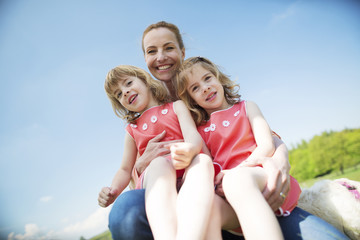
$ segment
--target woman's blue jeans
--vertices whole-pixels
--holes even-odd
[[[132,190],[123,193],[118,197],[113,206],[109,216],[109,228],[112,234],[114,240],[149,240],[153,238],[146,215],[145,208],[145,190]],[[285,239],[293,240],[297,239],[310,240],[335,240],[349,239],[334,227],[325,221],[299,208],[295,208],[288,217],[279,217],[278,219]],[[223,230],[223,240],[240,239],[244,239]],[[259,230],[261,230],[261,226],[259,226]]]

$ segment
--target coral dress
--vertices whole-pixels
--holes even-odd
[[[246,113],[246,101],[242,101],[227,109],[218,111],[212,113],[209,120],[206,124],[198,127],[198,131],[204,140],[212,155],[215,163],[217,163],[221,166],[223,170],[228,169],[232,169],[248,158],[257,146],[252,130],[251,126]],[[294,178],[290,176],[291,180],[290,185],[290,190],[283,204],[277,213],[277,215],[287,216],[296,207],[301,191],[299,184]]]
[[[143,154],[149,141],[156,136],[166,130],[166,135],[161,141],[169,141],[174,140],[183,139],[182,133],[178,119],[173,107],[173,103],[168,103],[163,105],[150,108],[143,112],[141,116],[137,119],[135,124],[129,124],[126,126],[126,130],[131,136],[134,140],[140,156]],[[145,171],[138,177],[140,178],[135,180],[135,184],[137,189],[141,187]],[[184,170],[177,171],[177,176],[179,177],[183,174]],[[134,177],[134,170],[133,172],[133,179]]]

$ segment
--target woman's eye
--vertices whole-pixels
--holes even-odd
[[[169,50],[173,50],[175,48],[171,46],[170,46],[165,49]]]
[[[206,76],[205,79],[205,81],[207,81],[211,79],[211,76]]]
[[[148,49],[147,54],[151,54],[150,55],[155,53],[157,51],[153,50],[149,50]]]
[[[120,92],[117,94],[117,98],[121,98],[122,94],[122,92]]]
[[[126,85],[129,86],[132,84],[132,81],[128,81]]]

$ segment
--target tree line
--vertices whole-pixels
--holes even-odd
[[[320,135],[316,135],[310,140],[308,142],[304,140],[289,152],[289,159],[291,166],[290,174],[296,178],[299,182],[328,174],[334,171],[339,171],[343,172],[344,169],[358,165],[360,162],[360,128],[356,129],[347,129],[338,132],[332,131],[328,132],[324,132]]]

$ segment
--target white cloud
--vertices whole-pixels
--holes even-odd
[[[65,236],[70,235],[74,236],[75,235],[87,237],[92,237],[108,229],[108,217],[111,207],[107,207],[109,208],[100,208],[83,221],[78,223],[72,224],[63,229],[63,233]]]
[[[25,234],[17,234],[13,232],[8,235],[8,240],[31,240],[35,239],[40,240],[61,239],[65,240],[70,239],[68,240],[79,239],[81,235],[87,238],[93,237],[96,235],[100,234],[108,229],[108,217],[111,207],[105,208],[107,209],[101,208],[97,209],[97,210],[82,221],[69,225],[62,230],[58,231],[50,230],[51,231],[46,231],[35,224],[31,223],[25,225]]]
[[[55,236],[53,231],[48,231],[50,232],[44,233],[36,224],[30,223],[25,225],[25,233],[23,234],[16,234],[13,232],[8,235],[8,240],[31,240],[35,239],[40,240],[54,239],[54,235]]]
[[[271,20],[270,25],[275,25],[289,18],[295,14],[296,7],[296,3],[295,3],[291,5],[283,12],[278,14],[274,14]]]
[[[43,196],[45,197],[41,197],[40,200],[42,202],[48,202],[52,200],[54,198],[51,196]]]

